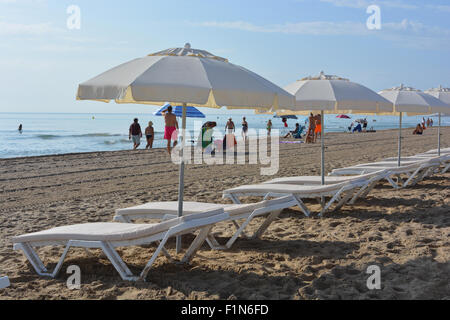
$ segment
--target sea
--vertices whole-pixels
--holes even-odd
[[[138,118],[144,131],[149,121],[153,122],[155,134],[154,148],[163,148],[167,143],[163,140],[164,132],[164,122],[162,117],[158,117],[151,114],[125,114],[45,113],[0,113],[0,158],[9,158],[89,152],[126,150],[132,148],[132,143],[128,138],[128,130],[134,118]],[[368,122],[368,128],[376,130],[397,129],[399,125],[399,119],[395,116],[372,116],[350,115],[351,119],[344,119],[336,118],[336,115],[325,115],[325,122],[326,132],[346,132],[350,124],[357,119],[366,118]],[[246,117],[250,129],[266,129],[267,120],[272,119],[273,129],[279,129],[282,136],[294,128],[296,123],[305,125],[308,117],[302,116],[288,120],[288,130],[283,125],[282,120],[271,115],[234,114],[232,117],[238,129],[241,128],[242,118]],[[207,114],[205,119],[187,119],[187,128],[191,136],[191,142],[195,143],[198,132],[193,130],[207,121],[216,121],[215,137],[220,139],[223,135],[226,123],[230,116],[226,114]],[[403,118],[403,128],[413,128],[422,120],[423,116],[412,116]],[[442,126],[450,126],[450,117],[442,117]],[[431,116],[436,127],[438,121],[437,116]],[[145,137],[139,149],[145,148]],[[22,123],[22,131],[17,130]]]

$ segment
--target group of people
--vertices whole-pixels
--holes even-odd
[[[164,139],[167,140],[167,149],[170,155],[172,149],[177,145],[178,135],[177,137],[177,132],[179,128],[177,119],[173,112],[172,106],[169,106],[166,112],[164,113],[165,125]],[[136,118],[129,128],[129,140],[133,140],[133,149],[137,150],[141,143],[141,138],[143,137],[143,133],[138,119]],[[153,125],[153,122],[150,121],[147,128],[145,130],[145,134],[147,142],[145,149],[152,149],[155,136]]]
[[[318,138],[322,136],[322,119],[321,114],[313,115],[315,114],[311,113],[308,119],[309,125],[305,140],[305,143],[316,143]]]
[[[357,132],[361,133],[362,132],[367,132],[368,122],[366,118],[365,119],[359,120],[355,121],[357,122],[352,122],[350,126],[348,127],[348,131],[353,133]]]
[[[413,133],[413,135],[423,135],[424,131],[428,128],[432,127],[434,123],[433,124],[433,119],[429,118],[428,117],[426,121],[423,117],[422,124],[418,123]]]

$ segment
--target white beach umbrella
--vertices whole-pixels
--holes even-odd
[[[295,106],[286,111],[286,113],[305,114],[311,111],[317,110],[321,111],[322,124],[321,141],[321,159],[322,183],[325,184],[325,170],[324,166],[325,160],[324,135],[324,129],[325,125],[324,118],[324,114],[355,113],[370,114],[392,112],[393,108],[392,103],[366,87],[337,76],[325,75],[322,71],[319,76],[313,77],[308,77],[293,83],[285,87],[286,91],[294,95],[296,101]]]
[[[398,166],[402,165],[401,164],[402,132],[402,121],[403,113],[410,115],[419,114],[417,115],[429,114],[433,112],[432,110],[439,110],[446,107],[446,104],[440,100],[419,90],[410,87],[406,87],[402,84],[400,87],[396,87],[384,90],[379,93],[382,96],[393,103],[394,107],[394,113],[399,113],[399,131],[398,154]]]
[[[429,89],[424,92],[430,95],[431,95],[447,104],[447,107],[441,108],[443,107],[432,107],[432,112],[434,113],[438,113],[439,120],[438,125],[438,154],[440,157],[441,153],[441,135],[440,131],[441,127],[441,116],[442,114],[446,114],[450,115],[450,88],[444,88],[440,86],[437,88]]]
[[[175,48],[162,51],[122,64],[90,80],[79,85],[77,100],[92,100],[108,102],[114,100],[118,103],[132,103],[156,105],[162,105],[168,102],[172,105],[183,105],[183,111],[181,139],[184,148],[184,133],[186,126],[186,104],[201,107],[219,108],[225,106],[229,108],[240,108],[249,109],[253,108],[264,109],[288,107],[294,103],[293,97],[284,90],[255,73],[240,66],[229,63],[227,59],[216,56],[206,51],[191,48],[190,44],[186,44],[184,48]],[[179,215],[182,216],[183,206],[184,174],[184,159],[180,165],[179,203]],[[177,250],[181,249],[181,243],[179,238],[177,244]]]

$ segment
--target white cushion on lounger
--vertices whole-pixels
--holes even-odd
[[[246,185],[230,189],[224,191],[224,193],[238,193],[241,191],[245,193],[249,193],[253,192],[257,193],[266,192],[264,193],[294,194],[301,193],[302,195],[332,192],[341,188],[348,183],[340,183],[338,184],[334,184],[322,186],[305,186],[301,185],[279,184],[264,184]]]
[[[177,213],[178,211],[178,201],[172,201],[170,202],[152,202],[128,208],[120,209],[116,210],[116,215],[125,215],[154,214],[158,214],[162,212],[166,214]],[[183,202],[183,214],[188,214],[220,209],[224,207],[224,205],[207,203],[195,202]]]
[[[14,243],[49,241],[64,241],[73,240],[96,241],[118,241],[131,240],[146,237],[167,231],[172,227],[182,223],[210,217],[224,212],[220,210],[212,211],[199,214],[194,214],[166,221],[156,224],[138,224],[116,223],[92,223],[75,225],[59,227],[44,231],[24,235],[13,238]]]

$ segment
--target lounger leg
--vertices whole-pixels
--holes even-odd
[[[39,257],[34,249],[31,245],[27,243],[17,244],[14,247],[15,250],[22,250],[29,261],[32,265],[38,275],[43,276],[54,278],[57,276],[62,266],[64,260],[71,246],[69,241],[63,253],[54,270],[52,273],[49,273],[45,266]]]
[[[444,174],[450,169],[450,162],[442,171],[441,173]]]
[[[244,234],[244,231],[245,229],[248,225],[256,216],[257,212],[253,212],[245,221],[237,230],[234,234],[229,240],[225,246],[228,249],[232,247],[232,246],[241,234],[243,234],[245,237],[250,239],[251,238]]]
[[[311,216],[310,215],[310,212],[306,206],[298,195],[293,195],[293,196],[296,201],[298,206],[305,215],[307,217]]]
[[[418,169],[414,171],[415,172],[411,174],[407,180],[403,183],[403,187],[407,187],[413,180],[418,174],[420,172],[421,168],[418,168]],[[423,174],[419,177],[423,177],[424,173],[421,173]]]
[[[331,206],[340,196],[340,193],[341,195],[343,191],[344,193],[344,188],[343,188],[339,190],[325,206],[324,206],[319,214],[319,217],[322,217],[324,214]]]
[[[205,240],[208,236],[213,226],[211,225],[201,229],[198,235],[191,244],[186,253],[181,261],[183,263],[188,263],[192,258],[205,241]]]
[[[242,236],[246,238],[250,238],[247,234],[242,231],[246,228],[244,227],[243,229],[234,219],[232,222],[234,226],[235,226],[237,231],[240,230],[241,230],[241,232]],[[245,224],[245,226],[249,223],[247,221],[249,220],[247,219],[244,223]],[[245,222],[247,222],[247,223],[246,225],[246,223]]]
[[[38,275],[45,276],[51,276],[48,272],[41,260],[38,256],[34,249],[28,244],[26,243],[23,243],[19,244],[15,244],[14,247],[15,250],[22,250],[24,254],[35,270]]]
[[[132,281],[137,281],[138,277],[134,276],[117,252],[108,242],[102,242],[101,245],[103,251],[113,265],[120,275],[123,280]]]
[[[141,273],[139,279],[145,281],[146,276],[147,278],[148,273],[159,254],[163,249],[165,245],[169,238],[169,233],[167,233],[164,238],[160,243],[158,247],[145,267]]]
[[[394,189],[400,189],[400,184],[398,184],[395,182],[393,180],[389,175],[387,178],[386,176],[386,180],[391,184]]]
[[[368,188],[370,188],[373,183],[368,183],[360,188],[353,196],[348,203],[352,205],[353,205],[360,196],[366,192]]]
[[[211,249],[216,250],[222,250],[223,248],[214,236],[215,235],[209,234],[206,239],[206,241],[210,247]]]
[[[241,204],[241,203],[237,196],[233,194],[229,194],[228,196],[233,202],[233,203],[237,204]]]
[[[333,211],[335,212],[341,209],[345,204],[349,202],[349,201],[354,195],[354,193],[352,192],[348,192],[338,203],[334,209]]]
[[[278,210],[271,213],[270,214],[265,220],[252,237],[252,238],[257,239],[255,238],[260,238],[263,234],[273,222],[274,221],[277,219],[283,210]]]
[[[378,183],[378,181],[376,181],[368,185],[365,189],[361,189],[362,193],[360,194],[357,193],[354,198],[350,201],[350,204],[354,204],[358,198],[366,198],[368,195],[375,187]]]

